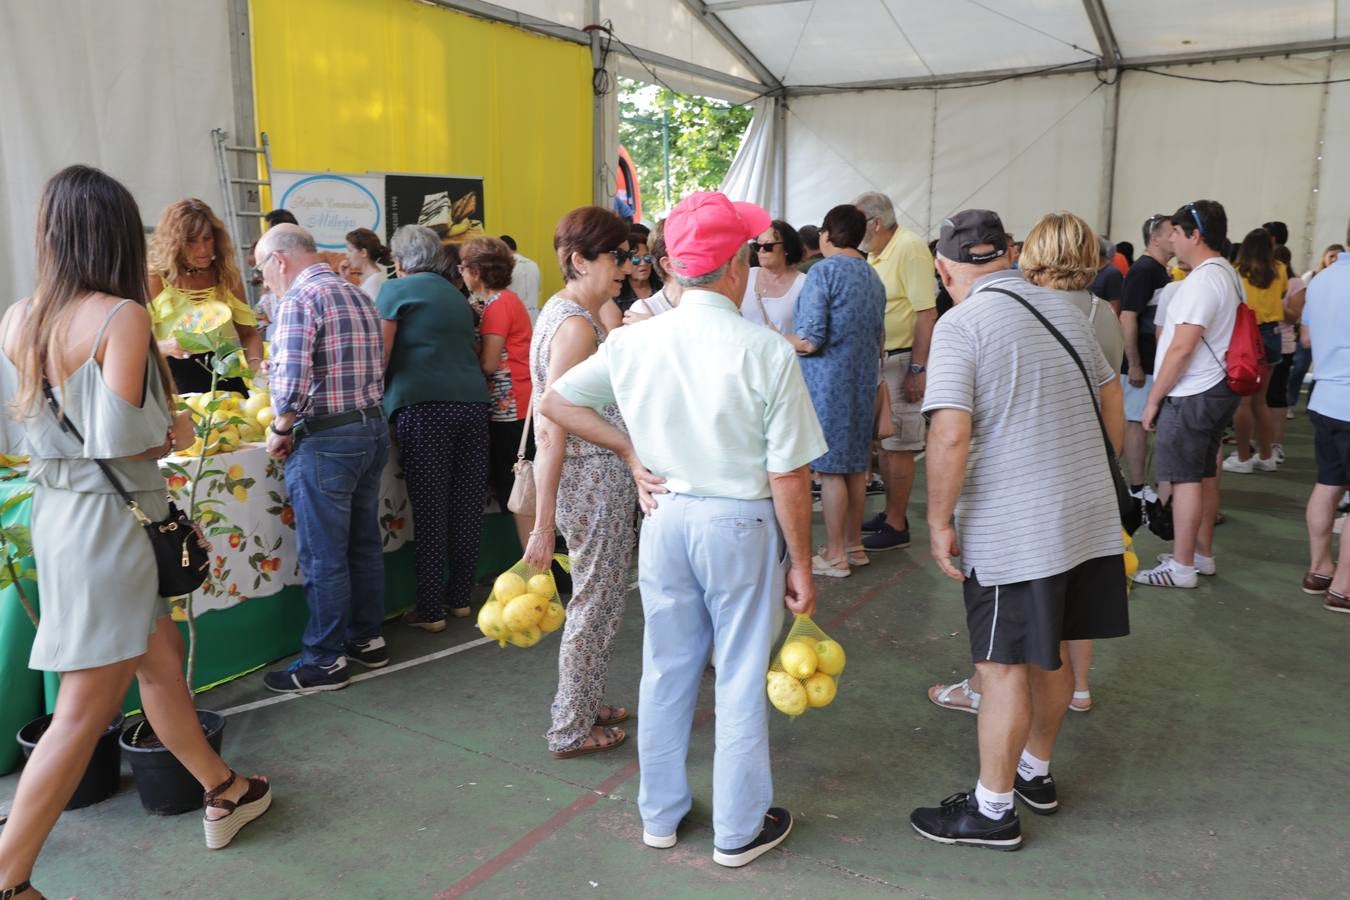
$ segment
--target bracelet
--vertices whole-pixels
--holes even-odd
[[[275,435],[284,437],[292,435],[295,428],[294,424],[288,429],[283,431],[277,428],[274,421],[268,424],[269,429]]]

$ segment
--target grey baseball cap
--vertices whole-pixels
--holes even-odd
[[[997,213],[983,209],[967,209],[953,215],[942,222],[936,250],[940,255],[955,262],[984,264],[1007,254],[1007,238],[1006,231]],[[971,248],[988,244],[992,249],[973,254]]]

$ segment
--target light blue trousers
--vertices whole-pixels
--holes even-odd
[[[713,785],[714,844],[724,850],[738,849],[758,836],[773,797],[768,740],[766,677],[772,646],[783,625],[786,557],[771,499],[749,501],[664,495],[658,497],[659,509],[643,520],[639,557],[639,581],[645,618],[643,662],[639,702],[638,740],[641,775],[638,806],[646,830],[656,836],[672,835],[692,804],[686,761],[699,686],[712,648],[716,674],[716,722]]]

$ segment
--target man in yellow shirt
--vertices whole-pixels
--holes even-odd
[[[936,278],[933,258],[922,238],[898,225],[892,201],[884,194],[868,191],[852,201],[867,217],[867,230],[860,246],[886,288],[884,377],[890,394],[893,435],[881,441],[881,467],[886,486],[886,510],[863,523],[863,547],[868,550],[903,549],[911,544],[906,512],[916,472],[915,454],[924,448],[926,428],[921,412],[931,336],[936,319]]]

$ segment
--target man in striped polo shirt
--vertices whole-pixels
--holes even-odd
[[[1083,313],[1054,292],[1031,284],[1009,267],[1006,233],[1000,218],[989,210],[966,210],[944,221],[937,246],[937,269],[956,306],[938,322],[934,334],[923,413],[931,416],[927,456],[929,530],[932,555],[944,573],[963,584],[972,655],[984,687],[979,714],[980,777],[973,791],[954,794],[937,807],[914,810],[910,822],[921,835],[942,843],[1016,850],[1022,839],[1014,795],[1036,814],[1054,813],[1059,806],[1049,768],[1052,748],[1073,691],[1072,671],[1062,663],[1065,641],[1114,637],[1128,633],[1121,526],[1097,403],[1117,452],[1124,436],[1122,390]]]

